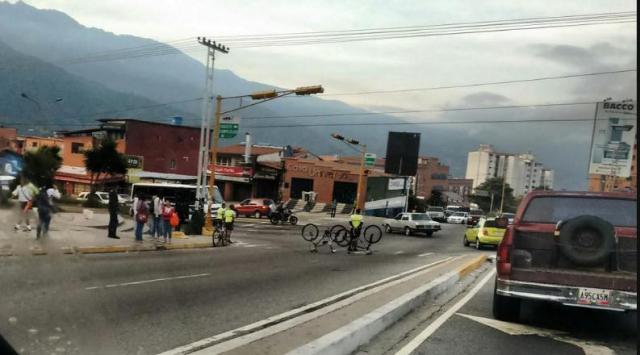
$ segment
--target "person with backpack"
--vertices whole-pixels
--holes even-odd
[[[161,214],[163,225],[163,230],[164,242],[167,243],[167,238],[169,243],[171,243],[171,237],[173,228],[172,223],[172,218],[174,223],[176,218],[177,220],[177,215],[174,208],[171,206],[171,202],[168,200],[164,200],[162,207],[162,214]]]
[[[136,223],[135,232],[135,239],[138,243],[143,241],[142,237],[144,225],[148,221],[149,213],[149,208],[145,200],[144,196],[140,196],[134,207],[134,218]]]
[[[35,201],[37,207],[38,219],[36,239],[40,239],[41,236],[45,237],[48,236],[48,232],[50,224],[51,218],[52,206],[51,201],[47,192],[47,189],[43,188],[39,192],[36,196]]]

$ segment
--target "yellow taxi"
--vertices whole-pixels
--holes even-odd
[[[498,218],[500,219],[492,218],[480,218],[478,222],[474,225],[470,225],[465,232],[463,242],[463,246],[469,246],[471,243],[475,245],[476,249],[480,249],[483,245],[490,245],[497,246],[503,238],[508,223],[506,219]]]

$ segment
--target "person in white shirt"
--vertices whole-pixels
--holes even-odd
[[[26,230],[31,231],[31,227],[29,219],[31,212],[34,198],[38,191],[38,190],[32,183],[27,180],[23,178],[20,185],[16,187],[16,188],[12,193],[13,196],[18,198],[20,209],[19,214],[19,218],[18,222],[15,227],[16,230],[20,230],[23,222],[26,224]]]
[[[163,222],[161,217],[162,215],[162,210],[164,203],[162,199],[157,196],[153,196],[152,205],[153,203],[153,224],[151,228],[151,234],[154,239],[158,239],[163,233]]]

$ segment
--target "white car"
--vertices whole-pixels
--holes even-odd
[[[443,222],[446,220],[444,208],[440,207],[434,207],[436,206],[432,207],[428,207],[426,212],[429,216],[432,219],[436,221]]]
[[[465,224],[469,218],[469,214],[466,212],[455,212],[447,218],[447,223],[458,224]]]
[[[95,193],[97,197],[100,204],[104,205],[108,205],[109,201],[109,194],[106,192],[100,191],[98,191]],[[77,198],[79,200],[86,201],[90,192],[80,192]],[[119,203],[125,203],[125,201],[122,197],[118,196]]]
[[[402,232],[408,236],[417,233],[423,233],[429,236],[441,229],[440,223],[434,221],[425,213],[399,213],[395,218],[384,220],[383,225],[387,233]]]

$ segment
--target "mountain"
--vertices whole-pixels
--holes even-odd
[[[65,65],[64,59],[85,57],[98,52],[149,45],[159,45],[158,41],[127,35],[117,35],[101,29],[86,27],[60,11],[38,9],[21,2],[13,4],[0,1],[0,41],[13,48],[10,55],[25,57],[12,59],[0,74],[0,120],[20,121],[24,125],[43,114],[35,111],[33,105],[16,95],[27,90],[40,98],[50,100],[60,97],[64,99],[59,105],[52,105],[49,115],[62,124],[89,122],[108,116],[124,116],[152,120],[164,120],[175,115],[183,116],[187,125],[198,125],[200,121],[201,102],[193,99],[201,97],[204,84],[204,65],[185,54],[181,54]],[[276,100],[237,112],[243,119],[241,129],[253,134],[255,142],[282,145],[302,145],[317,154],[358,154],[344,144],[331,138],[330,134],[335,131],[368,144],[368,150],[379,155],[385,154],[388,131],[409,131],[422,133],[421,154],[438,157],[451,167],[451,173],[456,176],[464,176],[468,151],[474,150],[482,143],[494,144],[497,150],[516,153],[531,151],[547,166],[556,170],[556,188],[585,189],[587,185],[586,175],[590,129],[588,125],[564,124],[543,125],[536,123],[500,124],[450,124],[457,120],[534,119],[572,117],[591,117],[593,111],[567,112],[532,109],[524,111],[499,110],[491,111],[448,112],[430,115],[431,119],[448,124],[429,125],[411,125],[411,117],[403,118],[387,115],[361,115],[367,111],[336,100],[327,100],[315,97]],[[246,80],[227,70],[215,70],[215,94],[230,96],[273,88],[272,85]],[[489,92],[477,92],[450,104],[455,107],[492,106],[486,99],[501,99],[496,105],[512,104]],[[98,114],[105,111],[118,111],[137,106],[147,106],[181,100],[192,101],[147,109]],[[321,116],[310,118],[263,118],[275,116],[319,114],[323,113],[346,113],[341,116]],[[227,100],[225,109],[238,105],[238,100]],[[234,143],[243,140],[243,135],[223,143]],[[6,64],[0,56],[0,68]],[[331,124],[354,124],[336,127]]]
[[[157,103],[145,97],[115,91],[99,83],[74,75],[34,57],[23,54],[0,41],[0,124],[17,127],[32,134],[48,134],[55,129],[78,129],[90,124],[95,124],[94,112],[105,112],[126,107],[155,106]],[[174,109],[163,107],[155,107],[144,111],[147,117],[158,119],[185,114]],[[60,102],[55,101],[62,98]]]

